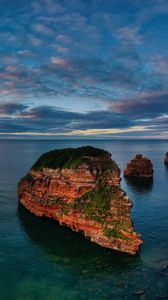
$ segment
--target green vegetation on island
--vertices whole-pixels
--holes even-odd
[[[106,185],[108,186],[101,187],[95,190],[94,189],[86,193],[79,198],[75,198],[69,206],[74,209],[81,213],[86,219],[95,221],[101,224],[105,236],[109,238],[116,238],[129,239],[124,236],[120,232],[121,229],[127,232],[129,224],[121,220],[117,220],[113,219],[113,212],[111,207],[114,207],[113,202],[118,198],[118,206],[120,206],[120,201],[122,207],[123,196],[119,187],[112,186]],[[122,212],[123,216],[125,213],[123,210]]]
[[[69,148],[58,150],[51,151],[44,154],[40,157],[32,167],[31,169],[34,170],[39,171],[43,169],[44,168],[49,168],[53,169],[62,168],[74,169],[78,167],[81,163],[88,163],[90,167],[91,169],[92,167],[92,162],[89,158],[89,157],[98,158],[102,159],[102,165],[105,170],[106,166],[106,161],[108,161],[108,169],[109,168],[116,168],[117,170],[117,165],[111,160],[109,158],[110,154],[107,151],[89,146],[84,146],[86,147],[74,148]]]

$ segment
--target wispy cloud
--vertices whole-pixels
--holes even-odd
[[[132,127],[124,129],[115,128],[99,129],[94,129],[80,130],[76,130],[65,133],[63,134],[66,135],[73,135],[84,136],[101,135],[111,135],[121,133],[135,132],[139,132],[139,131],[143,132],[148,129],[144,128],[146,127],[140,126],[134,126],[136,127]],[[60,135],[60,134],[61,133],[57,134]]]

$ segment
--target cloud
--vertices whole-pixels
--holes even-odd
[[[54,31],[52,29],[41,23],[36,23],[31,26],[31,27],[34,32],[37,33],[48,35],[54,35]]]
[[[142,5],[140,5],[139,9],[136,14],[137,20],[138,21],[143,24],[143,23],[148,22],[154,18],[161,16],[161,17],[167,14],[168,12],[168,5],[167,0],[160,0],[154,1],[156,0],[153,0],[149,1],[148,5],[147,5],[142,2]]]
[[[22,65],[17,65],[12,69],[9,65],[7,69],[2,69],[1,78],[3,79],[2,84],[13,81],[15,84],[15,88],[13,89],[13,93],[21,93],[26,95],[24,96],[34,96],[39,95],[50,97],[67,95],[80,96],[84,96],[92,98],[96,98],[109,99],[117,96],[117,88],[125,89],[131,87],[137,83],[137,78],[131,74],[128,68],[114,61],[105,61],[98,59],[82,59],[72,60],[58,56],[51,56],[48,64],[36,67],[29,67]],[[28,55],[27,51],[19,53],[19,56]]]
[[[65,67],[69,66],[70,62],[66,59],[60,57],[56,57],[54,56],[50,58],[52,64],[56,65],[60,67]]]
[[[89,130],[93,129],[97,131],[100,129],[105,130],[108,128],[113,128],[114,130],[118,128],[124,129],[134,125],[134,123],[127,120],[122,120],[121,116],[115,117],[117,116],[106,111],[99,111],[95,113],[93,112],[83,113],[73,112],[62,110],[53,106],[48,106],[30,107],[26,105],[19,103],[0,103],[0,112],[1,118],[0,122],[1,126],[1,132],[7,132],[10,125],[12,131],[12,123],[14,126],[14,132],[17,125],[17,131],[23,132],[27,131],[30,132],[53,133],[51,132],[57,133],[58,131],[63,133],[76,130]]]
[[[134,126],[136,127],[132,127],[124,129],[115,128],[99,129],[94,129],[80,130],[76,130],[65,133],[64,134],[65,136],[72,135],[86,136],[99,135],[108,135],[121,133],[138,132],[140,131],[143,132],[148,129],[144,128],[146,127],[140,126]],[[60,133],[59,134],[60,136]]]
[[[110,103],[110,107],[113,112],[120,113],[131,117],[134,119],[140,118],[141,119],[146,118],[150,118],[159,116],[167,112],[168,112],[168,93],[164,92],[165,91],[162,91],[158,92],[154,92],[148,95],[143,94],[139,96],[134,99],[117,101],[117,102]]]
[[[9,115],[11,117],[13,115],[23,112],[27,107],[26,105],[19,103],[12,103],[8,102],[10,103],[0,103],[0,115]]]
[[[0,103],[0,134],[32,135],[51,136],[99,136],[130,137],[135,137],[135,133],[140,137],[144,136],[159,137],[159,132],[161,131],[163,137],[167,136],[168,128],[167,122],[168,118],[168,114],[160,116],[160,117],[144,119],[140,121],[136,120],[131,120],[131,116],[127,117],[123,114],[119,113],[114,113],[107,111],[102,111],[83,113],[78,113],[62,110],[53,106],[48,106],[48,105],[36,107],[32,107],[19,103]]]
[[[136,44],[140,44],[142,40],[142,38],[139,32],[140,31],[140,27],[136,26],[126,26],[121,28],[120,27],[117,31],[116,29],[116,37],[120,40],[125,43],[132,43],[136,45]]]
[[[148,91],[152,90],[156,91],[160,88],[165,89],[167,84],[167,78],[165,75],[164,79],[160,78],[160,73],[149,74],[144,71],[145,66],[136,52],[132,53],[126,49],[112,54],[108,59],[92,58],[69,58],[68,53],[65,58],[63,54],[50,56],[47,63],[37,66],[27,66],[23,64],[9,65],[5,68],[1,68],[1,88],[6,91],[8,86],[13,83],[11,91],[18,96],[20,94],[27,98],[45,97],[49,98],[66,96],[68,102],[68,97],[86,97],[92,100],[99,99],[104,100],[106,106],[106,101],[112,99],[120,103],[119,99],[128,100],[128,96],[131,99],[139,94],[144,90]],[[19,50],[19,57],[24,57],[30,54],[34,55],[33,59],[38,60],[39,56],[35,52],[28,53],[27,49],[23,51]]]
[[[14,54],[10,55],[4,54],[4,56],[3,54],[1,58],[2,60],[4,65],[16,65],[18,62],[17,56]]]
[[[34,47],[38,47],[42,46],[43,42],[44,41],[40,38],[35,36],[36,35],[28,34],[28,40],[30,45]]]
[[[161,77],[161,76],[166,77],[164,76],[168,76],[168,59],[167,55],[156,54],[158,55],[154,55],[151,59],[150,57],[150,62],[152,66],[153,71]]]
[[[67,35],[63,34],[58,34],[56,38],[57,40],[62,42],[67,43],[71,42],[71,38]]]
[[[11,78],[17,74],[7,74],[6,80],[12,80],[16,83],[12,93],[23,94],[27,97],[45,96],[49,97],[66,95],[75,96],[84,96],[92,98],[100,97],[104,100],[110,99],[125,98],[144,89],[151,88],[155,89],[156,85],[160,85],[163,89],[168,83],[166,77],[163,79],[163,74],[166,70],[162,63],[162,74],[158,71],[160,63],[159,61],[153,72],[149,72],[145,55],[137,49],[144,40],[143,31],[140,25],[136,19],[139,11],[144,10],[151,6],[154,7],[154,2],[145,6],[137,3],[130,5],[130,1],[124,1],[128,6],[128,11],[124,11],[120,9],[120,4],[116,1],[112,1],[112,5],[105,4],[104,1],[99,1],[99,5],[93,0],[89,4],[80,0],[69,3],[67,0],[63,1],[39,0],[41,1],[31,1],[27,8],[24,3],[17,14],[17,20],[11,15],[7,22],[10,20],[11,32],[14,32],[18,40],[22,43],[18,50],[12,48],[13,54],[9,53],[4,61],[7,66],[13,65],[17,67],[19,76]],[[129,13],[133,8],[134,14],[134,21],[129,19]],[[4,36],[2,44],[6,43],[6,37]],[[23,10],[24,16],[19,12]],[[28,8],[31,8],[29,15]],[[9,44],[7,48],[9,52]]]
[[[0,72],[0,101],[3,101],[1,109],[1,130],[9,131],[13,123],[13,129],[22,132],[41,132],[45,134],[49,132],[69,132],[81,130],[85,131],[94,130],[125,130],[138,126],[156,128],[154,122],[159,126],[160,130],[165,131],[167,118],[163,118],[163,114],[167,113],[168,60],[167,55],[168,44],[166,39],[167,25],[166,14],[168,10],[167,0],[133,1],[128,0],[118,1],[92,0],[88,1],[78,0],[32,0],[28,1],[16,1],[14,6],[10,0],[7,6],[2,2],[1,34],[0,41],[2,48]],[[24,107],[10,107],[9,102],[19,100]],[[92,105],[82,104],[85,98]],[[96,104],[102,105],[100,111]],[[122,132],[121,134],[131,134],[131,132]],[[7,107],[3,105],[7,100]],[[61,107],[57,108],[58,102]],[[109,104],[109,111],[106,110]]]
[[[35,58],[37,55],[33,52],[29,50],[23,49],[25,50],[18,50],[18,52],[17,53],[20,58]],[[9,71],[8,69],[7,71]],[[15,68],[16,70],[16,67]]]

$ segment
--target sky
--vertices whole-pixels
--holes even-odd
[[[9,137],[80,138],[105,138],[116,139],[121,138],[132,139],[136,138],[151,139],[168,139],[168,133],[168,4],[167,0],[35,0],[0,0],[0,50],[1,54],[0,67],[0,138]]]

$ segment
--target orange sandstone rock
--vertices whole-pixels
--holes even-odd
[[[142,157],[142,155],[141,154],[137,154],[134,159],[131,160],[127,165],[127,166],[124,171],[124,176],[128,178],[145,179],[152,179],[153,177],[153,166],[151,162],[148,158]]]
[[[104,247],[135,255],[138,251],[142,242],[138,234],[134,232],[130,212],[132,205],[131,201],[120,187],[120,171],[115,162],[111,159],[111,155],[106,151],[87,146],[75,149],[56,150],[45,154],[39,159],[24,178],[18,183],[18,194],[21,204],[30,211],[39,217],[48,217],[58,221],[61,225],[65,225],[78,232],[83,232],[85,236],[90,238],[90,240]]]

